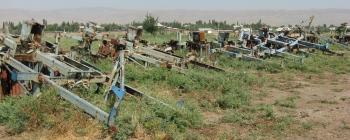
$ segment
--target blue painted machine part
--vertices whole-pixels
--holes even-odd
[[[121,101],[125,95],[125,91],[124,91],[121,89],[115,86],[112,86],[112,92],[118,97],[118,101]]]
[[[119,103],[120,104],[123,99],[125,95],[125,91],[124,91],[118,87],[116,86],[112,86],[112,87],[111,91],[117,96],[117,100]],[[114,120],[118,113],[118,108],[115,106],[113,106],[109,114],[108,120],[108,124],[111,125],[114,123]]]
[[[11,71],[10,70],[11,76],[11,80],[13,81],[17,81],[17,72]]]

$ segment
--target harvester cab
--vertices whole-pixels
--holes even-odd
[[[94,55],[95,57],[97,53],[93,53],[92,50],[92,43],[95,41],[103,41],[105,36],[104,34],[100,33],[100,32],[103,28],[103,27],[94,22],[91,22],[91,21],[84,24],[80,25],[79,29],[81,34],[80,36],[74,35],[69,35],[68,37],[78,41],[80,45],[76,46],[72,46],[71,48],[70,57],[74,58],[79,59],[83,56],[88,56],[90,57]]]
[[[40,47],[39,45],[41,42],[43,31],[45,28],[45,26],[33,20],[28,20],[30,21],[25,21],[22,25],[22,27],[20,37],[21,42],[29,43],[28,45],[32,45],[31,47],[39,48]],[[22,43],[23,46],[27,45],[25,44],[24,44]]]
[[[88,37],[92,39],[93,40],[101,38],[102,36],[103,35],[99,34],[99,31],[103,29],[103,27],[94,22],[88,22],[83,28],[82,26],[83,30],[83,35],[86,37]]]
[[[228,32],[219,32],[218,37],[218,42],[221,46],[222,48],[224,46],[225,42],[228,42],[229,41],[230,33]]]
[[[343,23],[338,27],[336,29],[337,35],[335,37],[339,43],[346,45],[349,45],[350,43],[350,25],[349,27],[347,23]]]
[[[135,27],[129,26],[127,30],[127,35],[126,33],[127,41],[133,42],[137,41],[140,41],[143,34],[143,30],[142,27]]]
[[[193,32],[192,34],[192,38],[194,43],[202,43],[200,44],[205,43],[206,43],[206,37],[205,32]]]
[[[21,31],[19,35],[12,35],[9,31],[7,25],[4,25],[5,31],[5,37],[3,43],[5,47],[2,51],[3,52],[10,52],[11,55],[14,55],[16,53],[24,54],[25,53],[29,54],[30,53],[37,49],[41,49],[46,52],[49,51],[54,52],[54,51],[57,47],[58,46],[54,44],[47,41],[43,44],[42,39],[43,34],[44,36],[44,30],[46,26],[46,21],[45,19],[43,24],[42,24],[32,19],[27,21],[22,22],[22,26]]]

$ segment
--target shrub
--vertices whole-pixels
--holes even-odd
[[[266,71],[272,73],[279,73],[283,71],[283,69],[280,64],[276,63],[259,63],[256,68],[257,70],[261,70]]]
[[[276,100],[274,104],[275,105],[276,105],[289,108],[295,108],[296,106],[295,100],[299,98],[300,97],[294,96],[290,96],[292,97],[287,97],[286,99],[280,100]]]
[[[55,92],[55,90],[42,88],[42,91],[45,91],[41,96],[36,98],[31,96],[13,97],[8,97],[0,102],[0,124],[5,125],[9,129],[9,133],[17,134],[29,129],[46,128],[50,128],[54,127],[58,124],[63,120],[68,121],[71,119],[71,114],[77,114],[76,112],[74,113],[71,105],[66,102],[62,102],[58,96]],[[59,114],[55,113],[59,112]]]
[[[224,115],[222,119],[221,118],[221,122],[226,123],[231,123],[246,124],[246,125],[249,124],[253,123],[255,120],[256,119],[254,115],[250,112],[233,111],[228,114]]]
[[[261,117],[268,119],[270,119],[270,120],[275,118],[275,114],[273,110],[272,105],[267,105],[263,104],[259,106],[258,109],[258,110],[262,112],[261,115]]]
[[[249,94],[240,89],[231,89],[230,92],[227,93],[220,96],[216,101],[216,102],[219,106],[220,107],[224,109],[229,109],[238,108],[249,103],[249,98],[250,100]]]
[[[118,130],[117,132],[114,136],[114,138],[120,140],[124,140],[128,139],[129,136],[133,136],[132,135],[134,132],[136,128],[136,126],[132,121],[132,116],[120,116],[119,118],[118,116],[117,125]]]
[[[164,132],[170,137],[175,138],[179,137],[186,132],[188,128],[194,128],[201,125],[202,121],[202,117],[199,111],[196,106],[189,102],[184,105],[184,108],[180,109],[176,108],[175,110],[163,105],[145,98],[138,102],[134,99],[128,99],[122,104],[120,114],[117,119],[118,132],[115,136],[116,139],[126,139],[133,135],[133,134],[136,129],[137,124],[141,125],[147,134],[154,136],[159,132]]]
[[[156,18],[152,16],[149,14],[147,14],[145,18],[145,21],[144,19],[142,26],[143,24],[143,29],[148,32],[153,34],[154,33],[158,30],[157,24],[158,22],[158,18]]]

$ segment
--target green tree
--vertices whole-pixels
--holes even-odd
[[[145,31],[153,34],[153,33],[157,32],[158,28],[157,26],[158,20],[159,19],[152,16],[149,14],[147,14],[144,21],[143,20],[143,24],[142,24]]]
[[[345,34],[347,25],[347,23],[342,23],[336,30],[336,32],[339,33],[337,34],[341,36]]]

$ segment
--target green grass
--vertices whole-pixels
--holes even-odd
[[[278,118],[276,121],[276,123],[274,123],[273,129],[279,134],[283,133],[287,128],[288,130],[289,125],[290,127],[291,125],[295,120],[294,121],[293,117],[289,116],[285,116]]]
[[[142,39],[149,41],[150,44],[158,44],[156,45],[162,44],[171,40],[177,40],[177,34],[176,32],[162,31],[161,31],[154,34],[153,34],[146,32],[143,33]],[[217,36],[214,34],[206,34],[206,38],[208,42],[218,41],[217,40]],[[188,34],[186,34],[182,33],[182,42],[185,42],[190,39],[189,38]],[[230,39],[233,40],[234,40],[234,38],[231,34]]]
[[[350,130],[350,128],[349,124],[348,124],[344,121],[342,121],[341,128],[343,129]]]
[[[70,38],[62,37],[59,43],[61,44],[59,44],[62,49],[69,50],[70,48],[70,47],[74,46],[79,45],[79,42],[75,40]],[[53,35],[46,35],[44,39],[45,40],[46,40],[53,43],[55,42],[55,37],[54,39]]]
[[[288,59],[273,58],[267,59],[268,63],[264,62],[252,62],[240,61],[236,59],[231,58],[228,56],[222,55],[218,57],[219,62],[219,66],[232,70],[251,70],[262,71],[272,73],[291,72],[298,73],[302,73],[321,74],[326,72],[340,74],[345,74],[350,72],[350,60],[349,53],[344,49],[337,46],[331,46],[335,50],[340,50],[345,52],[344,56],[329,55],[323,54],[319,51],[317,51],[304,59],[304,63],[302,64],[297,61],[295,61]]]
[[[151,100],[143,99],[141,102],[134,98],[127,98],[123,103],[121,107],[120,114],[118,117],[116,122],[119,129],[119,132],[113,138],[120,139],[126,139],[130,137],[134,133],[137,126],[141,126],[147,134],[154,135],[161,132],[166,133],[170,137],[179,139],[183,139],[183,134],[188,131],[188,128],[195,128],[201,126],[202,122],[201,115],[197,107],[192,105],[191,103],[186,103],[185,108],[173,110],[168,107],[158,103],[156,103]]]
[[[151,44],[162,44],[167,42],[171,40],[175,40],[177,39],[176,37],[176,33],[174,32],[169,33],[163,32],[158,32],[154,34],[149,33],[145,32],[144,31],[142,38],[144,40],[150,41],[148,42]],[[182,36],[183,39],[187,39],[183,37],[185,37],[186,36]]]
[[[249,130],[248,137],[256,138],[268,139],[275,138],[283,138],[287,134],[287,130],[289,130],[293,127],[302,127],[305,131],[310,130],[312,126],[308,124],[302,123],[298,121],[293,117],[288,115],[284,116],[276,115],[273,105],[263,104],[259,104],[257,105],[251,105],[242,107],[238,109],[227,111],[221,120],[221,123],[229,123],[233,125],[239,125],[242,129]],[[248,138],[247,137],[243,137],[244,138]],[[240,137],[237,138],[243,138]]]
[[[336,101],[322,100],[320,100],[320,103],[325,104],[338,104],[338,102]]]
[[[300,97],[296,96],[292,96],[290,97],[285,98],[287,99],[277,100],[275,101],[274,105],[277,105],[282,107],[291,108],[296,108],[296,100]]]
[[[227,112],[221,121],[225,123],[237,123],[243,125],[249,125],[254,124],[259,120],[272,121],[277,119],[278,117],[277,118],[274,111],[272,105],[262,104],[258,104],[260,105],[249,106],[245,106],[239,109],[234,110]]]
[[[126,69],[127,69],[126,82],[138,82],[138,84],[148,85],[150,86],[156,84],[166,83],[170,87],[175,89],[179,89],[183,93],[189,93],[197,91],[205,91],[213,93],[216,97],[216,105],[223,109],[230,108],[237,108],[243,105],[248,104],[250,99],[248,90],[249,86],[263,86],[263,80],[256,77],[252,75],[247,74],[243,72],[235,73],[223,73],[206,70],[201,70],[197,69],[189,70],[185,75],[181,74],[177,74],[176,72],[165,69],[159,68],[151,68],[140,71],[138,67],[134,67],[133,65],[128,65]]]
[[[12,133],[19,133],[24,131],[25,129],[25,127],[24,127],[29,119],[30,116],[24,113],[23,112],[24,107],[28,104],[25,103],[31,104],[33,101],[33,99],[28,97],[26,97],[20,100],[19,100],[11,98],[7,98],[3,101],[1,102],[0,107],[0,123],[1,125],[5,125],[10,131]]]
[[[309,122],[304,122],[301,124],[303,129],[307,130],[311,130],[313,127],[313,123]]]

